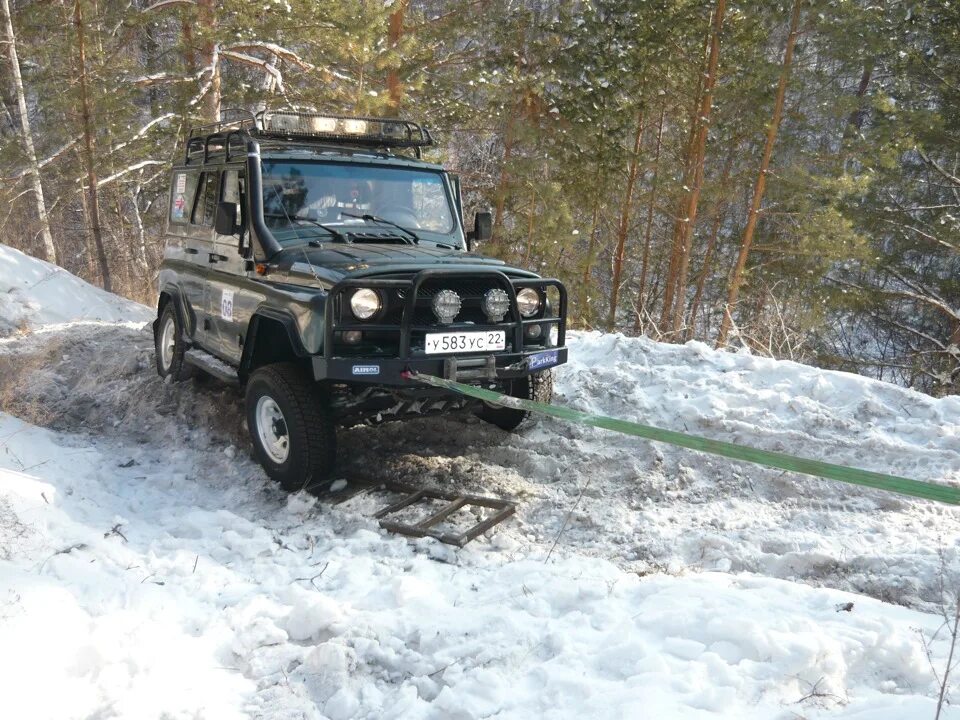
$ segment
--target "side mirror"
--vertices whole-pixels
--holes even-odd
[[[218,203],[215,221],[215,229],[217,234],[222,235],[233,235],[237,233],[239,229],[237,226],[237,203],[225,202],[222,201]]]
[[[473,244],[479,241],[486,241],[492,239],[492,214],[489,212],[479,212],[475,213],[474,229],[467,234],[468,246],[468,250],[472,250]]]

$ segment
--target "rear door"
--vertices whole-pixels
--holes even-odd
[[[205,322],[207,317],[205,279],[207,271],[207,258],[205,253],[208,245],[198,227],[193,223],[194,211],[202,196],[203,173],[196,169],[178,169],[173,172],[168,232],[168,257],[175,262],[177,284],[180,290],[188,331],[195,342],[203,342],[206,333]]]

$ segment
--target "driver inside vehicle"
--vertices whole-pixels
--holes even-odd
[[[440,177],[437,173],[401,169],[306,162],[280,162],[267,160],[263,166],[264,210],[272,227],[279,229],[299,225],[296,220],[335,225],[356,225],[370,222],[353,216],[371,215],[388,220],[405,228],[447,234],[455,229],[452,216],[452,209]]]

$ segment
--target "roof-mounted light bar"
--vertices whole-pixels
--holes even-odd
[[[266,136],[301,137],[383,147],[423,147],[432,145],[432,139],[428,131],[413,122],[392,119],[342,116],[303,112],[279,111],[266,111],[258,114],[258,133]]]

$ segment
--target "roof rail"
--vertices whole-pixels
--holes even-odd
[[[238,108],[226,108],[221,111],[221,121],[190,127],[187,139],[219,133],[228,129],[257,131],[257,118],[253,113],[247,110]],[[227,120],[227,114],[236,114],[237,116]]]
[[[432,137],[427,129],[414,122],[392,118],[381,118],[280,110],[276,111],[264,110],[255,114],[247,110],[229,107],[221,112],[221,120],[189,128],[185,145],[184,162],[190,164],[191,156],[202,156],[203,163],[209,159],[212,140],[215,150],[221,142],[228,160],[231,137],[268,138],[291,141],[323,142],[371,148],[414,148],[419,158],[423,147],[434,145]]]

